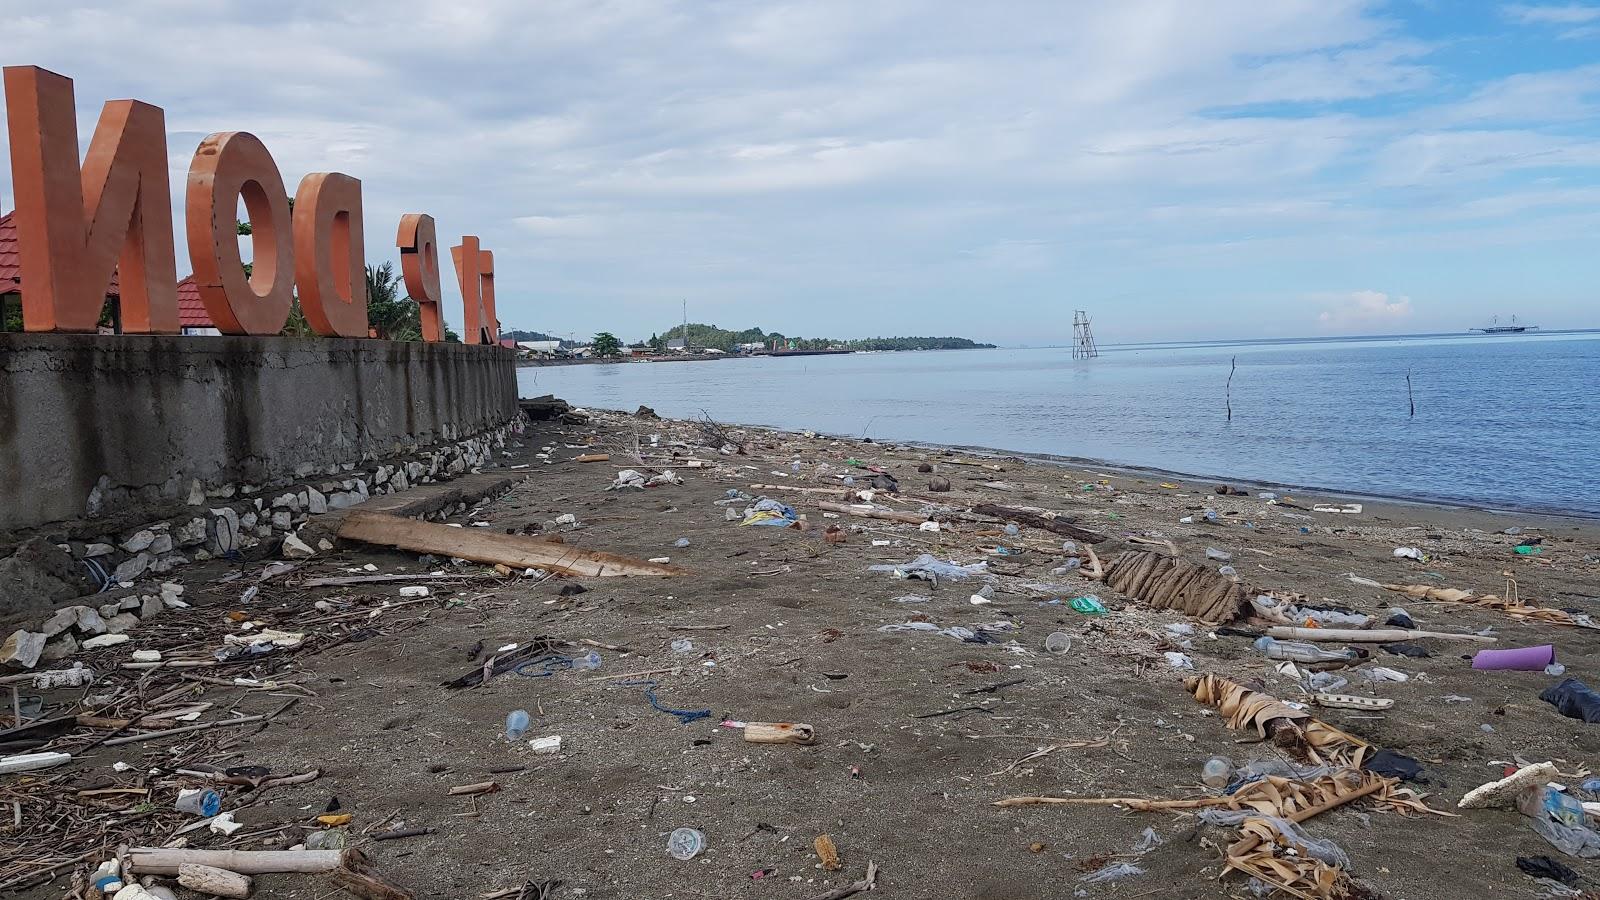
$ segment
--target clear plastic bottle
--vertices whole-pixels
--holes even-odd
[[[1007,523],[1004,527],[1004,532],[1009,536],[1017,536],[1020,532],[1020,527],[1015,523]]]
[[[573,668],[576,670],[591,670],[598,669],[601,665],[602,659],[596,650],[590,650],[583,656],[573,658]]]
[[[1264,635],[1255,642],[1256,649],[1271,659],[1288,660],[1298,662],[1315,662],[1348,660],[1357,658],[1356,651],[1348,649],[1340,651],[1326,650],[1310,643],[1289,641],[1279,641]]]
[[[1208,547],[1205,552],[1206,558],[1210,560],[1214,560],[1224,562],[1231,561],[1232,557],[1231,553],[1212,547]]]
[[[526,710],[518,709],[508,714],[506,718],[504,735],[508,740],[513,742],[517,741],[526,733],[530,726],[530,715]]]
[[[1237,576],[1237,570],[1232,565],[1224,565],[1218,568],[1219,575],[1228,576]]]
[[[1213,508],[1205,508],[1203,512],[1203,518],[1209,522],[1214,522],[1218,521],[1218,514]]]
[[[849,487],[854,486],[855,482],[854,477],[850,475],[846,475],[843,479],[844,486]]]
[[[1078,545],[1072,541],[1065,541],[1062,545],[1062,552],[1065,554],[1076,554],[1078,551]]]
[[[791,461],[791,472],[797,474],[801,472],[802,466],[801,462],[798,460]]]
[[[1232,779],[1234,768],[1232,761],[1225,756],[1213,756],[1203,765],[1201,779],[1203,783],[1212,788],[1222,788],[1227,786]]]
[[[685,548],[690,546],[690,540],[684,537],[681,537],[674,542],[674,546],[678,548]]]

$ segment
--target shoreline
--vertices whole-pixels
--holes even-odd
[[[1204,481],[1261,491],[1308,494],[1331,501],[1336,500],[1401,508],[1436,509],[1443,511],[1500,516],[1524,516],[1571,524],[1600,524],[1600,514],[1532,507],[1496,506],[1476,504],[1460,498],[1380,494],[1304,485],[1261,479],[1179,471],[1092,458],[1016,451],[980,445],[950,444],[888,438],[859,437],[807,429],[795,429],[757,423],[716,422],[728,428],[757,429],[790,436],[814,435],[828,439],[939,451],[953,451],[998,460],[1011,459],[1065,469],[1101,468],[1125,476],[1137,476],[1186,481]],[[629,416],[631,411],[589,405],[585,409]],[[689,422],[694,421],[662,417],[662,421]]]

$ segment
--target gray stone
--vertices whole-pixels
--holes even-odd
[[[409,489],[410,485],[410,481],[406,472],[402,471],[397,471],[392,478],[389,485],[392,490],[401,491]]]
[[[272,502],[272,507],[285,507],[294,510],[298,510],[299,506],[298,494],[292,493],[287,493],[275,498]]]
[[[0,560],[0,618],[17,614],[32,619],[48,615],[56,603],[73,599],[93,591],[96,586],[88,580],[86,567],[47,539],[40,537],[25,542],[11,555]]]
[[[327,499],[327,505],[330,510],[335,510],[347,508],[354,505],[359,499],[346,492],[341,491],[329,495]]]
[[[152,563],[149,571],[158,574],[164,574],[180,566],[187,565],[189,561],[187,557],[181,554],[172,553],[164,556]]]
[[[39,629],[43,633],[48,637],[53,637],[74,626],[77,620],[77,607],[65,607],[57,610],[43,622]]]
[[[116,548],[112,544],[99,542],[87,544],[84,553],[84,558],[95,558],[105,556],[114,553]]]
[[[0,664],[15,668],[26,669],[32,668],[38,661],[48,639],[44,633],[32,632],[20,629],[13,632],[0,647]]]
[[[165,608],[160,597],[151,595],[141,597],[141,605],[138,614],[142,620],[146,620],[162,613]]]
[[[207,532],[205,519],[201,517],[195,517],[176,527],[173,532],[173,541],[177,547],[191,547],[201,544],[205,541]]]
[[[278,509],[272,513],[271,520],[271,527],[276,530],[281,531],[286,531],[291,528],[293,519],[292,514],[288,509]]]
[[[105,613],[106,607],[111,607],[110,615],[116,615],[120,610],[113,604],[108,604],[98,610],[87,606],[70,607],[76,611],[76,629],[81,633],[91,635],[100,634],[106,632]]]
[[[140,620],[136,614],[129,612],[119,614],[106,621],[106,627],[109,634],[121,634],[137,626]]]
[[[253,511],[248,511],[240,519],[240,525],[242,529],[253,529],[257,524],[259,520],[259,514]]]
[[[294,466],[294,476],[298,479],[307,477],[315,472],[317,467],[314,463],[304,462]]]
[[[129,642],[130,638],[125,634],[103,634],[84,641],[80,644],[82,650],[93,650]]]
[[[112,575],[112,581],[121,583],[134,581],[146,571],[153,560],[149,554],[141,552],[119,564]]]
[[[131,596],[120,599],[117,603],[119,612],[133,612],[139,609],[142,603],[142,599],[137,596]]]
[[[104,619],[110,619],[121,612],[119,604],[113,601],[112,603],[104,604],[98,607],[98,614]]]
[[[148,548],[154,543],[156,536],[150,529],[144,529],[137,532],[121,543],[121,549],[130,553],[138,553]]]
[[[192,479],[189,492],[187,499],[187,505],[194,506],[203,506],[206,501],[206,493],[198,479]]]
[[[230,499],[236,495],[237,491],[236,485],[232,484],[226,484],[206,492],[207,497],[218,499]]]
[[[221,555],[239,549],[239,539],[240,523],[238,515],[230,506],[210,509],[211,519],[208,526],[209,538],[207,549],[215,555]]]
[[[296,535],[291,533],[285,536],[281,549],[282,554],[285,558],[294,559],[308,558],[315,555],[315,551]]]
[[[306,507],[309,513],[314,514],[319,514],[326,513],[328,509],[326,496],[322,493],[314,488],[308,488],[306,492],[307,496]]]
[[[79,642],[71,634],[65,634],[47,643],[39,657],[39,661],[43,663],[54,663],[70,657],[79,651]]]
[[[156,535],[155,539],[149,548],[149,552],[153,555],[158,556],[169,553],[173,550],[174,542],[172,536],[166,533]]]

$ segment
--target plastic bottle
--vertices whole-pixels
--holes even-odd
[[[1226,576],[1233,576],[1237,575],[1236,569],[1230,565],[1223,565],[1218,570],[1219,574]]]
[[[517,741],[526,733],[530,726],[530,714],[525,710],[519,709],[507,714],[504,734],[507,739],[513,742]]]
[[[1223,756],[1213,756],[1203,765],[1201,779],[1203,783],[1210,787],[1217,788],[1226,787],[1232,779],[1234,767],[1231,760]]]
[[[1218,514],[1213,508],[1205,508],[1203,512],[1203,518],[1209,522],[1214,522],[1218,521]]]
[[[1206,558],[1211,560],[1215,560],[1224,562],[1231,561],[1232,557],[1231,553],[1212,547],[1208,547],[1205,552]]]
[[[1076,554],[1078,551],[1078,547],[1076,543],[1072,541],[1065,541],[1062,545],[1062,552],[1065,554]]]
[[[1020,527],[1015,523],[1007,523],[1004,527],[1004,532],[1009,536],[1017,536],[1020,532]]]
[[[583,656],[573,658],[573,668],[576,670],[589,670],[598,669],[601,665],[602,659],[596,650],[591,650]]]
[[[174,805],[175,809],[179,811],[207,817],[215,816],[220,812],[221,804],[221,795],[215,791],[207,789],[186,789],[180,791]]]
[[[687,861],[698,855],[704,847],[705,841],[704,835],[700,831],[690,828],[678,828],[672,832],[667,841],[667,849],[670,855],[681,861]]]
[[[1356,651],[1348,649],[1341,651],[1325,650],[1315,645],[1303,642],[1279,641],[1264,635],[1255,642],[1255,648],[1269,658],[1299,662],[1315,662],[1345,660],[1357,658]]]
[[[1070,651],[1072,643],[1071,636],[1064,632],[1057,631],[1050,634],[1045,641],[1045,650],[1053,655],[1064,655]]]
[[[684,537],[681,537],[674,542],[674,546],[678,548],[685,548],[690,546],[690,540]]]
[[[791,462],[791,472],[797,474],[801,472],[801,463],[798,459]]]
[[[843,484],[848,487],[855,485],[855,479],[850,475],[846,475],[843,479]]]

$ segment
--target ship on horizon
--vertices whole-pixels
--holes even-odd
[[[1502,325],[1498,323],[1498,316],[1491,317],[1490,325],[1470,328],[1469,331],[1481,332],[1485,334],[1505,334],[1524,333],[1529,331],[1538,330],[1539,326],[1535,325],[1525,325],[1518,323],[1514,314],[1509,325]]]

